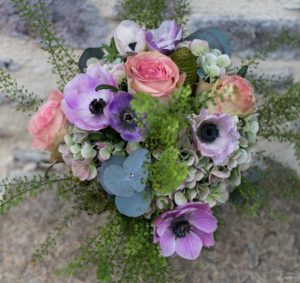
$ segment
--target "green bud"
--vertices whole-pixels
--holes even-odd
[[[181,72],[186,74],[186,79],[185,84],[188,84],[193,86],[197,81],[198,77],[197,76],[197,63],[196,58],[192,53],[187,47],[184,47],[177,50],[169,56],[176,64]]]

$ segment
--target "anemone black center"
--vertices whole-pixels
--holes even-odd
[[[99,115],[103,114],[103,111],[106,105],[106,103],[103,99],[99,98],[101,99],[95,99],[90,103],[89,108],[90,112],[95,115]]]
[[[208,123],[201,125],[197,133],[201,141],[205,143],[210,143],[216,140],[219,135],[219,131],[217,126],[215,124],[211,123]]]
[[[137,43],[138,42],[132,42],[128,44],[128,45],[132,51],[134,51],[136,47]]]
[[[122,116],[124,122],[131,124],[133,122],[134,118],[134,116],[132,112],[128,111],[127,111],[123,114],[123,118]]]
[[[187,220],[183,219],[177,219],[172,223],[171,228],[174,234],[177,238],[182,238],[186,236],[190,231],[191,227],[190,223]]]

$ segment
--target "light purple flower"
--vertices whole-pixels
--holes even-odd
[[[112,128],[118,132],[121,136],[123,140],[131,142],[141,141],[142,139],[141,132],[135,120],[135,114],[130,105],[130,101],[134,98],[129,93],[122,91],[123,92],[118,92],[109,105],[107,110],[109,114],[109,121]]]
[[[176,45],[181,41],[182,35],[182,28],[181,28],[177,25],[175,20],[167,20],[162,23],[158,29],[152,30],[147,32],[146,35],[146,42],[150,50],[157,50],[161,52],[161,53],[168,54],[175,50]]]
[[[193,260],[198,258],[203,247],[210,247],[214,245],[213,233],[217,228],[217,220],[212,214],[212,212],[207,204],[193,202],[176,207],[178,208],[164,213],[157,218],[154,225],[154,244],[159,242],[162,254],[165,257],[171,256],[175,253],[179,256],[186,259]]]
[[[195,143],[198,149],[203,156],[210,157],[213,161],[215,165],[219,165],[223,163],[229,156],[234,150],[238,149],[238,140],[240,136],[237,129],[237,117],[222,113],[218,114],[209,115],[207,110],[203,109],[199,115],[191,115],[190,121],[192,126]]]
[[[138,24],[133,21],[129,20],[124,20],[118,25],[114,31],[114,35],[113,36],[115,41],[116,47],[121,56],[126,56],[128,52],[129,53],[136,52],[138,53],[146,50],[145,33],[145,31],[138,26]]]
[[[100,66],[95,66],[88,69],[86,74],[79,74],[66,85],[64,91],[64,98],[61,105],[62,110],[66,116],[70,123],[83,130],[92,131],[97,131],[107,127],[109,124],[109,120],[106,111],[107,106],[113,98],[114,94],[111,90],[102,90],[96,91],[96,87],[104,84],[116,86],[116,83],[111,74],[110,74]]]

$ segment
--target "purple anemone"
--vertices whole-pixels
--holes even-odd
[[[116,86],[116,83],[111,74],[110,74],[100,66],[95,66],[88,69],[86,74],[80,74],[75,77],[65,86],[64,93],[64,98],[61,105],[62,110],[70,123],[83,130],[92,131],[97,131],[109,126],[109,119],[106,113],[107,106],[113,98],[114,94],[111,90],[102,90],[96,91],[97,86],[105,84],[108,85]]]
[[[203,109],[199,115],[192,115],[190,120],[192,126],[195,143],[198,149],[203,156],[210,157],[213,161],[215,165],[219,165],[223,163],[229,156],[234,150],[238,149],[238,141],[240,136],[237,129],[237,117],[229,115],[224,113],[209,115],[207,110]]]
[[[161,53],[168,54],[175,50],[176,45],[181,41],[182,35],[182,28],[181,28],[177,25],[175,20],[169,20],[165,21],[160,25],[158,29],[152,30],[147,32],[146,35],[146,42],[148,46],[151,50],[157,50],[161,52]]]
[[[130,105],[130,101],[134,98],[128,93],[123,91],[117,93],[109,105],[107,110],[109,114],[109,121],[112,128],[118,132],[121,136],[123,140],[131,142],[136,142],[142,140],[141,132],[135,120],[135,114],[133,110]]]
[[[159,242],[161,250],[163,256],[167,257],[172,255],[175,253],[179,256],[186,259],[193,260],[198,258],[203,247],[210,247],[214,245],[213,233],[217,228],[217,220],[212,214],[212,212],[207,204],[191,202],[177,207],[175,210],[169,211],[164,213],[157,218],[154,225],[154,244]]]

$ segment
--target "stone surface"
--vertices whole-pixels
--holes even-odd
[[[217,0],[192,0],[190,20],[188,26],[189,31],[193,31],[200,28],[211,27],[220,27],[229,33],[232,39],[233,47],[235,51],[240,51],[246,49],[254,50],[260,47],[272,36],[278,31],[283,29],[287,29],[294,32],[300,36],[300,10],[290,8],[300,4],[295,0],[288,2],[281,0],[271,0],[261,1],[257,0],[247,1],[237,1],[225,0],[221,3]],[[48,13],[56,30],[68,44],[76,48],[82,48],[98,46],[105,41],[111,30],[118,22],[117,10],[119,9],[119,0],[47,0],[48,6]],[[10,0],[0,0],[0,26],[4,32],[11,34],[26,35],[32,35],[29,25],[20,20],[18,12],[14,10]],[[299,56],[299,52],[281,53],[277,56]]]
[[[285,203],[279,200],[274,200],[282,212],[290,218],[285,222],[265,219],[251,219],[243,217],[231,207],[223,207],[222,214],[226,225],[221,226],[217,244],[213,250],[205,251],[199,261],[193,263],[178,259],[172,260],[175,267],[180,273],[184,283],[300,283],[300,209],[297,203]],[[95,282],[93,272],[77,274],[72,278],[56,278],[54,272],[76,254],[76,250],[87,235],[91,235],[102,221],[99,217],[80,216],[73,224],[68,232],[59,242],[56,250],[52,251],[45,261],[35,267],[31,263],[31,255],[47,237],[49,232],[68,211],[72,204],[61,201],[53,193],[49,192],[23,204],[0,218],[0,283],[86,283]],[[278,0],[253,0],[249,1],[225,0],[221,2],[216,0],[194,0],[190,25],[191,31],[198,27],[220,24],[234,36],[235,47],[239,51],[233,59],[236,64],[241,60],[240,56],[246,54],[245,47],[259,47],[274,27],[287,26],[293,30],[299,29],[299,11],[285,9],[286,1]],[[51,89],[56,88],[56,77],[51,72],[51,67],[47,62],[47,55],[40,49],[36,39],[31,39],[26,36],[32,34],[28,26],[20,21],[17,14],[11,7],[10,0],[0,0],[0,66],[4,66],[19,83],[44,98]],[[98,0],[49,0],[54,26],[64,37],[69,45],[80,47],[99,45],[111,31],[117,22],[116,11],[117,0]],[[45,168],[45,164],[40,162],[45,157],[30,150],[30,138],[26,129],[29,118],[27,114],[16,112],[13,106],[5,100],[0,100],[0,178],[35,173]],[[260,66],[264,71],[288,74],[300,79],[300,61],[295,61],[292,53],[282,53],[287,60],[271,60]],[[283,144],[261,142],[257,147],[267,151],[300,172],[299,164],[295,159],[292,146]]]

